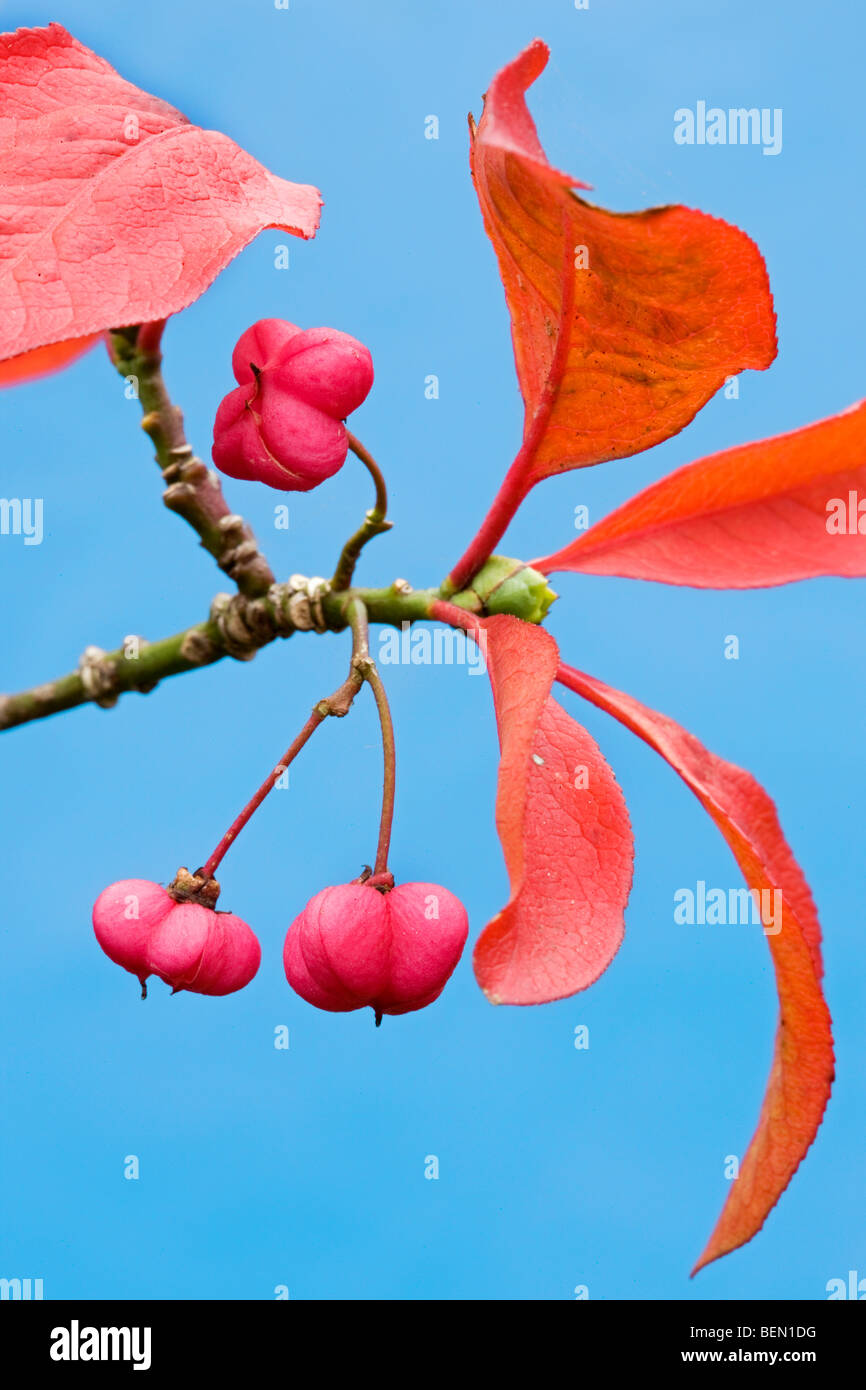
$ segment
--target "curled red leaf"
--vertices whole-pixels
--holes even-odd
[[[692,1273],[750,1240],[760,1229],[813,1142],[829,1098],[834,1072],[831,1022],[821,985],[820,927],[811,893],[784,837],[772,801],[748,772],[715,756],[675,722],[589,676],[564,665],[558,671],[559,681],[626,725],[669,763],[707,810],[731,848],[750,889],[781,893],[781,930],[765,928],[776,975],[780,1012],[771,1071],[758,1124],[712,1235]]]
[[[508,903],[485,928],[474,950],[474,969],[480,986],[492,1003],[538,1004],[566,997],[594,982],[609,964],[623,939],[623,915],[632,880],[633,844],[626,804],[611,770],[591,736],[548,695],[559,662],[555,640],[544,630],[511,617],[497,616],[481,623],[501,745],[496,822],[508,869],[511,893]]]
[[[584,201],[570,190],[588,186],[549,166],[523,95],[547,64],[548,48],[538,39],[492,80],[471,148],[472,170],[486,229],[496,252],[511,319],[516,366],[525,406],[524,445],[512,469],[510,484],[524,494],[544,476],[642,451],[681,430],[730,375],[746,367],[765,369],[776,355],[775,320],[765,267],[757,248],[743,232],[719,219],[677,205],[626,214],[612,213]]]

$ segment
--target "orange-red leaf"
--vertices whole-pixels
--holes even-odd
[[[482,118],[472,136],[471,165],[485,225],[496,252],[511,317],[516,366],[525,405],[524,445],[509,476],[508,487],[524,493],[544,476],[642,451],[680,431],[729,376],[747,367],[765,369],[775,357],[775,320],[763,258],[749,238],[730,224],[678,205],[616,215],[584,201],[570,190],[585,185],[548,165],[523,95],[547,64],[548,48],[538,39],[493,79],[485,98]]]
[[[3,233],[0,249],[0,359],[122,325],[162,319],[193,302],[255,235],[270,225],[307,238],[315,234],[321,200],[317,189],[276,178],[225,135],[196,127],[167,103],[134,87],[57,24],[0,35],[0,217]]]
[[[480,986],[492,1003],[536,1004],[566,997],[591,984],[607,967],[623,939],[623,914],[632,881],[633,845],[625,800],[595,741],[548,695],[558,664],[557,644],[547,632],[512,617],[498,616],[482,623],[501,746],[496,821],[508,869],[511,892],[508,904],[485,928],[474,951],[474,968]]]
[[[70,364],[97,343],[102,335],[97,333],[40,347],[0,362],[0,387],[7,386],[34,379],[50,374]]]
[[[840,414],[791,433],[728,450],[685,466],[644,490],[562,550],[532,564],[546,573],[563,570],[637,578],[705,588],[747,588],[771,585],[823,575],[866,576],[866,401]]]
[[[715,1229],[693,1272],[750,1240],[762,1226],[814,1140],[829,1097],[834,1071],[831,1021],[821,988],[820,928],[810,890],[784,838],[772,801],[750,774],[712,754],[672,720],[571,667],[561,666],[558,678],[568,687],[621,721],[665,759],[696,795],[730,845],[750,889],[781,891],[782,930],[766,930],[780,999],[780,1015],[770,1076],[758,1124]]]

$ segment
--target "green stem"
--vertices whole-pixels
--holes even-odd
[[[351,450],[367,468],[374,482],[375,490],[375,502],[373,510],[382,521],[386,517],[388,508],[387,490],[383,474],[370,453],[351,431],[347,431],[348,444]]]
[[[101,691],[79,669],[21,692],[0,697],[0,730],[5,730],[95,701],[106,705],[127,691],[150,692],[161,680],[212,664],[228,656],[245,659],[277,638],[291,636],[294,630],[280,603],[281,594],[292,592],[287,585],[274,585],[265,598],[249,599],[241,594],[222,596],[228,611],[153,643],[140,642],[131,655],[125,646],[98,655],[103,679]],[[355,588],[340,593],[325,592],[320,601],[326,631],[340,632],[349,624],[348,610],[356,598],[364,605],[369,621],[402,629],[403,624],[432,619],[439,596],[439,589],[414,589],[400,580],[385,588]],[[459,611],[482,613],[478,596],[466,596],[467,607]]]
[[[203,622],[161,640],[143,645],[137,658],[130,658],[125,647],[104,654],[101,661],[110,677],[111,688],[115,696],[131,691],[147,692],[163,679],[211,664],[227,654],[218,630],[211,622]],[[19,693],[0,697],[0,730],[8,729],[95,701],[82,674],[79,670]]]
[[[343,547],[331,584],[332,591],[339,592],[347,590],[351,584],[358,558],[367,542],[375,536],[391,529],[392,523],[386,519],[388,503],[386,486],[383,474],[370,453],[351,432],[347,432],[350,449],[364,464],[373,479],[375,490],[375,506],[366,512],[363,524]]]

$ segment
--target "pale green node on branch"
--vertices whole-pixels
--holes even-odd
[[[487,615],[508,614],[535,624],[541,623],[558,595],[549,587],[546,576],[518,559],[496,555],[490,557],[474,577],[468,589],[455,596],[452,601],[458,606],[475,608],[479,599]]]

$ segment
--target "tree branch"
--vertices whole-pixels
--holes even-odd
[[[143,413],[142,426],[152,440],[166,487],[163,497],[166,507],[182,516],[197,532],[203,545],[242,593],[252,597],[262,596],[276,580],[247,523],[231,511],[223,495],[218,476],[195,456],[185,437],[182,411],[171,401],[162,376],[160,344],[163,322],[115,330],[109,335],[112,359],[120,375],[134,380]]]
[[[227,657],[246,661],[278,637],[288,637],[297,631],[338,632],[348,626],[347,606],[354,599],[360,599],[373,622],[396,626],[429,618],[439,594],[437,589],[413,590],[402,579],[385,589],[353,589],[333,594],[324,580],[295,575],[285,583],[273,584],[264,596],[251,598],[241,593],[215,595],[207,620],[151,644],[138,637],[127,637],[121,647],[108,653],[93,645],[85,649],[76,671],[23,692],[0,697],[0,730],[5,730],[91,702],[106,708],[113,706],[121,694],[131,691],[149,692],[163,679],[208,665]]]
[[[166,677],[212,663],[228,653],[220,644],[218,629],[208,621],[153,643],[142,644],[137,657],[127,657],[128,644],[110,653],[93,646],[86,648],[76,671],[18,694],[0,697],[0,731],[89,703],[110,707],[122,692],[133,690],[145,693]]]

